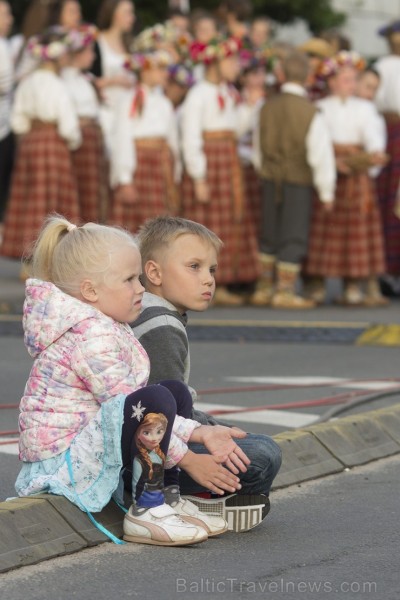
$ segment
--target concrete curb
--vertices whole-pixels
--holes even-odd
[[[273,484],[273,490],[341,471],[347,468],[359,465],[400,452],[400,403],[393,407],[377,410],[307,427],[297,431],[281,433],[274,437],[275,441],[281,446],[283,453],[283,461],[281,469]]]
[[[297,431],[281,433],[273,437],[283,450],[283,461],[281,469],[274,483],[273,490],[342,471],[347,468],[362,464],[400,452],[400,403],[392,407],[338,419],[332,422],[319,424]],[[63,497],[45,494],[27,498],[18,498],[0,503],[0,573],[67,554],[108,541],[107,537],[94,527],[87,515]],[[112,502],[94,517],[118,537],[122,535],[123,512]]]

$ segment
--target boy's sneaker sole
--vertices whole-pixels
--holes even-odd
[[[228,530],[236,532],[245,532],[259,525],[267,515],[270,509],[270,502],[268,497],[263,494],[255,494],[251,495],[243,494],[234,494],[213,499],[206,499],[194,496],[183,496],[198,507],[200,511],[210,515],[218,515],[224,518],[228,525]]]

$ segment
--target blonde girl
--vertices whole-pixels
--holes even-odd
[[[84,510],[98,512],[114,497],[121,501],[122,471],[131,467],[138,450],[134,440],[136,431],[147,413],[163,413],[167,424],[160,446],[170,466],[179,463],[187,453],[187,443],[198,423],[176,415],[178,403],[192,401],[188,388],[176,381],[169,391],[167,382],[162,385],[146,386],[149,373],[149,358],[128,324],[139,315],[144,290],[140,282],[141,260],[139,251],[131,235],[124,230],[92,223],[79,227],[56,214],[47,219],[35,245],[31,259],[32,277],[27,280],[23,322],[26,346],[34,361],[20,404],[20,438],[19,455],[23,465],[16,482],[16,490],[20,496],[46,492],[64,496]],[[134,515],[131,507],[124,520],[125,537],[128,541],[166,545],[182,545],[195,543],[208,538],[205,530],[182,520],[174,510],[160,498],[141,515]]]

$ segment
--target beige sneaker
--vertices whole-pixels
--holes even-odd
[[[304,283],[304,293],[305,297],[310,299],[314,301],[317,305],[321,305],[325,303],[326,297],[326,290],[325,283],[324,279],[317,277],[309,278]]]
[[[250,305],[259,307],[268,306],[271,302],[273,295],[274,290],[272,284],[262,280],[259,280],[256,285],[255,291],[249,296],[248,302]]]
[[[178,503],[173,507],[183,520],[197,526],[204,528],[209,537],[215,536],[224,533],[228,530],[228,524],[222,516],[214,515],[209,515],[200,511],[196,505],[187,499],[181,497]]]
[[[274,294],[271,301],[271,306],[275,308],[292,309],[311,309],[316,307],[316,304],[314,300],[304,298],[294,293],[290,292],[282,291]]]
[[[338,299],[338,304],[345,306],[361,306],[364,304],[365,298],[364,294],[361,289],[359,283],[346,283],[345,288],[343,294],[339,300]]]
[[[369,307],[381,307],[389,305],[390,303],[389,299],[381,294],[379,295],[366,295],[363,302],[363,305]]]
[[[388,298],[382,295],[378,279],[375,277],[371,277],[367,283],[367,290],[364,299],[363,303],[365,306],[372,307],[386,306],[390,303]]]
[[[130,542],[156,545],[167,546],[179,546],[190,545],[202,542],[208,539],[207,533],[203,527],[197,526],[187,522],[182,519],[173,508],[166,504],[164,504],[153,508],[143,509],[131,506],[128,512],[125,516],[123,524],[124,540]]]
[[[245,301],[244,297],[233,293],[229,291],[226,287],[222,286],[217,286],[214,296],[212,304],[214,306],[219,306],[236,307],[244,305]]]

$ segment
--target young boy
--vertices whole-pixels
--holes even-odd
[[[260,112],[259,143],[254,146],[260,148],[260,156],[255,162],[261,166],[260,170],[263,181],[262,230],[260,247],[264,271],[264,280],[259,281],[250,303],[257,305],[270,304],[277,308],[310,308],[314,306],[313,302],[296,294],[296,284],[301,265],[307,253],[308,237],[314,186],[325,209],[329,209],[334,198],[335,168],[333,149],[327,127],[316,109],[307,98],[307,93],[304,87],[309,73],[309,62],[304,54],[294,51],[283,58],[282,73],[284,80],[280,93],[264,105]],[[274,290],[274,271],[276,267],[277,281]]]
[[[150,382],[157,382],[167,378],[188,382],[190,373],[190,360],[188,340],[186,332],[187,310],[204,311],[210,305],[215,289],[215,273],[217,269],[218,254],[222,244],[219,238],[203,225],[182,218],[165,216],[150,220],[141,227],[138,238],[142,255],[144,284],[146,288],[142,304],[144,310],[132,326],[135,334],[148,353],[151,365]],[[224,514],[230,529],[237,531],[243,531],[259,524],[269,511],[268,495],[273,480],[279,469],[281,461],[281,452],[276,443],[266,435],[248,434],[245,438],[236,440],[237,444],[245,453],[251,462],[246,472],[239,475],[242,488],[239,493],[215,499],[203,495],[208,492],[199,486],[182,471],[180,487],[183,494],[190,494],[189,499],[208,514]],[[218,425],[216,420],[194,409],[191,417],[203,424]],[[203,445],[196,444],[192,449],[197,453],[207,452]]]

